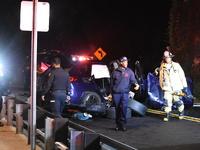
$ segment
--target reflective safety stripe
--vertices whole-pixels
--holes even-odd
[[[166,115],[167,114],[163,111],[155,110],[151,109],[147,109],[147,111],[145,112],[156,114],[162,115]],[[183,116],[183,120],[186,120],[196,122],[200,122],[200,118],[198,118],[187,116]],[[180,116],[178,114],[170,113],[170,117],[174,117],[178,118]]]

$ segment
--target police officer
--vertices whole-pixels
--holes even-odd
[[[60,66],[61,62],[60,58],[56,57],[52,59],[52,66],[54,69],[49,73],[49,77],[47,82],[47,86],[44,89],[42,93],[42,100],[45,100],[45,94],[47,94],[50,90],[51,95],[50,98],[51,98],[50,102],[51,108],[52,113],[54,113],[60,116],[61,116],[63,110],[65,105],[65,102],[70,100],[70,83],[69,76],[68,72],[64,71]]]
[[[2,96],[3,91],[2,86],[2,77],[3,75],[0,71],[0,114],[1,116],[2,105],[3,101]],[[4,124],[0,122],[0,127],[4,126],[2,125]]]
[[[1,116],[2,105],[3,101],[1,91],[0,92],[0,114]],[[4,126],[3,125],[2,121],[1,123],[0,121],[0,127]]]
[[[179,119],[183,119],[184,113],[184,104],[182,100],[181,101],[180,96],[176,95],[175,93],[179,94],[183,92],[182,91],[187,94],[187,84],[185,75],[183,70],[179,63],[173,62],[172,59],[175,56],[173,55],[169,51],[165,51],[164,54],[163,58],[164,60],[161,64],[160,68],[155,69],[156,73],[159,73],[159,80],[161,89],[164,91],[164,110],[166,113],[166,117],[162,120],[167,121],[169,121],[170,117],[170,112],[172,111],[172,107],[173,101],[177,106],[179,113]]]
[[[126,118],[128,103],[128,97],[131,86],[133,85],[135,90],[138,90],[139,88],[137,81],[133,72],[130,68],[126,67],[128,66],[128,61],[127,57],[124,56],[119,59],[120,67],[115,70],[112,73],[111,79],[111,83],[112,95],[115,106],[116,114],[116,120],[115,118],[116,128],[114,128],[118,131],[119,130],[126,131],[127,118]]]

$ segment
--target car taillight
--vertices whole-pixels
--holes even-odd
[[[70,82],[76,82],[78,79],[78,77],[70,76]]]

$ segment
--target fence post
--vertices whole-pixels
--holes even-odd
[[[53,129],[54,129],[54,119],[50,118],[47,118],[45,121],[45,140],[44,142],[45,146],[45,150],[54,150],[55,148],[55,140],[54,136],[55,137]]]
[[[46,111],[42,110],[36,110],[36,128],[45,128],[45,121],[46,115]],[[28,109],[28,144],[32,143],[31,142],[31,138],[30,125],[30,112],[31,114],[30,109]]]
[[[21,134],[23,130],[23,119],[22,115],[23,109],[23,104],[16,104],[16,134]]]
[[[83,150],[84,148],[84,131],[73,131],[72,129],[70,136],[70,150]]]
[[[2,101],[3,99],[2,105],[2,109],[0,113],[2,113],[0,115],[0,119],[3,120],[5,120],[6,114],[6,96],[2,96]]]
[[[68,119],[66,118],[55,118],[53,119],[48,117],[47,119],[46,117],[45,124],[45,150],[54,150],[55,148],[55,142],[61,142],[65,144],[67,143],[68,133]]]
[[[14,100],[12,99],[8,99],[7,104],[7,124],[8,126],[12,126],[13,124],[13,113],[14,109],[13,111],[14,105]]]

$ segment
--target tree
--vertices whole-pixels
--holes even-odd
[[[169,41],[171,45],[172,49],[172,52],[176,55],[176,59],[182,64],[184,69],[185,69],[186,75],[192,77],[194,85],[194,93],[199,96],[198,94],[200,89],[200,79],[198,78],[200,74],[200,69],[198,69],[200,64],[194,62],[200,55],[200,50],[199,52],[200,44],[200,19],[199,21],[200,15],[200,1],[198,0],[172,0],[173,4],[170,13],[169,37]]]

